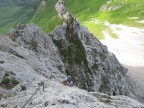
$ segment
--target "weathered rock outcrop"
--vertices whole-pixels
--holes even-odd
[[[33,24],[27,25],[19,25],[14,29],[10,30],[8,36],[0,36],[0,100],[1,98],[0,107],[14,108],[12,107],[21,107],[28,98],[37,90],[37,94],[35,94],[35,99],[30,103],[28,103],[29,108],[33,107],[38,108],[42,108],[47,106],[52,107],[60,108],[64,107],[69,108],[85,108],[92,107],[94,108],[98,106],[106,108],[108,107],[112,108],[119,105],[119,108],[128,107],[141,107],[143,105],[127,97],[123,96],[119,96],[113,97],[99,93],[96,93],[95,91],[106,93],[110,95],[124,95],[134,97],[127,83],[124,78],[124,76],[127,70],[121,65],[113,54],[108,51],[106,46],[102,45],[92,34],[88,32],[86,28],[79,24],[75,17],[69,16],[62,25],[58,27],[48,35],[45,33],[38,27]],[[73,87],[73,88],[64,86],[59,83],[60,81],[64,80],[66,75],[71,75],[74,81],[74,85],[80,88]],[[45,92],[41,90],[37,89],[37,83],[47,80],[45,87]],[[79,88],[87,90],[88,91],[80,90]],[[94,92],[95,93],[89,93],[86,91]]]
[[[35,83],[51,78],[62,79],[66,76],[63,74],[65,70],[63,62],[61,60],[57,49],[53,43],[52,39],[36,26],[32,24],[33,25],[20,25],[15,29],[11,30],[9,33],[9,38],[5,36],[0,36],[0,61],[2,61],[2,63],[0,63],[0,73],[3,75],[0,77],[0,81],[4,80],[8,83],[10,83],[10,80],[6,80],[9,78],[5,77],[4,77],[6,73],[10,76],[13,75],[12,79],[13,78],[20,82],[19,86],[15,86],[17,87],[9,90],[5,90],[1,85],[0,90],[0,94],[6,94],[4,93],[12,94],[17,92],[17,89],[21,89],[20,87],[24,85],[24,86],[33,88],[33,84],[31,83]]]
[[[75,84],[79,87],[83,89],[85,89],[89,91],[98,91],[110,94],[111,96],[114,92],[114,94],[118,94],[132,96],[132,94],[127,83],[124,78],[124,76],[127,70],[120,64],[116,58],[112,53],[108,52],[107,47],[103,45],[90,33],[89,33],[87,29],[81,25],[79,23],[75,17],[71,15],[68,19],[65,19],[65,23],[61,26],[57,27],[51,34],[53,40],[55,44],[58,48],[63,61],[66,67],[66,73],[71,75],[75,81]],[[59,14],[63,12],[62,9],[61,11],[57,11]],[[62,7],[64,7],[64,3],[61,3]]]
[[[25,108],[143,108],[144,106],[140,103],[128,97],[124,96],[110,96],[102,93],[96,92],[88,92],[84,90],[79,89],[75,87],[68,87],[54,81],[47,81],[45,85],[45,92],[43,92],[41,88],[35,95],[31,101],[27,104]],[[10,97],[6,99],[2,99],[0,102],[0,107],[2,106],[6,106],[1,108],[21,108],[32,94],[31,91],[22,91],[21,94],[14,97]]]
[[[121,108],[124,106],[129,107],[141,107],[141,104],[129,98],[122,96],[110,97],[107,95],[96,93],[91,93],[95,96],[93,96],[87,92],[74,87],[75,88],[65,87],[58,83],[65,78],[65,74],[71,75],[73,78],[76,86],[80,88],[85,89],[89,91],[98,91],[110,94],[111,96],[114,92],[117,94],[132,96],[127,84],[123,77],[126,71],[119,63],[113,54],[108,52],[106,46],[104,46],[93,36],[88,32],[86,28],[80,25],[75,18],[65,22],[64,24],[58,27],[49,35],[46,34],[36,26],[32,24],[30,25],[18,25],[16,29],[12,29],[9,33],[9,37],[4,36],[0,36],[0,75],[1,73],[0,81],[5,82],[0,84],[0,107],[5,107],[9,108],[18,107],[18,108],[25,104],[26,100],[34,93],[38,86],[36,85],[41,81],[51,79],[55,82],[48,81],[45,85],[45,92],[39,90],[36,95],[35,99],[26,106],[34,106],[37,108],[41,107],[42,108],[46,106],[44,105],[49,105],[50,108],[54,106],[60,108],[64,106],[68,108],[76,107],[81,108],[81,105],[86,107],[86,108],[90,106],[93,107],[97,106],[99,104],[100,107],[113,107],[118,106]],[[66,96],[73,97],[70,99],[66,100]],[[76,94],[70,96],[74,91]],[[64,91],[66,89],[65,94],[60,91]],[[59,98],[58,101],[54,99]],[[9,86],[5,86],[6,83]],[[50,98],[51,96],[56,98]],[[78,103],[75,101],[79,100]]]
[[[112,95],[114,91],[116,94],[127,95],[132,95],[128,85],[124,78],[124,76],[127,70],[120,64],[116,58],[112,53],[108,52],[107,47],[101,44],[92,34],[88,32],[86,28],[80,25],[76,20],[77,19],[70,19],[72,20],[67,20],[63,25],[56,28],[51,34],[53,40],[55,44],[58,48],[62,59],[66,67],[66,72],[67,74],[72,76],[75,81],[75,84],[79,87],[83,89],[85,89],[89,91],[98,91],[110,94],[111,95]]]
[[[69,13],[65,7],[64,5],[64,1],[62,0],[58,0],[58,1],[55,6],[56,11],[57,11],[60,18],[69,19],[70,14]]]

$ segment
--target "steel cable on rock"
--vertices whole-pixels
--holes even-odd
[[[44,90],[44,83],[50,80],[46,80],[44,81],[43,81],[39,83],[38,82],[38,87],[34,93],[32,95],[25,103],[22,107],[22,108],[26,108],[24,107],[30,102],[33,97],[37,92],[40,88],[42,85],[43,87],[43,92]]]

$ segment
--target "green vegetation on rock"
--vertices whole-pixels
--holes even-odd
[[[5,61],[0,61],[0,64],[3,64],[4,62]]]
[[[11,77],[8,73],[5,73],[5,74],[2,81],[1,80],[0,86],[3,88],[8,89],[8,90],[13,88],[14,87],[18,84],[20,83],[15,77]]]
[[[68,21],[67,24],[68,25],[66,29],[66,36],[65,34],[66,41],[60,40],[54,40],[55,45],[57,46],[59,50],[63,61],[66,65],[66,71],[67,75],[71,75],[74,80],[75,84],[76,85],[83,89],[85,89],[89,91],[92,91],[93,82],[90,80],[88,76],[91,76],[92,78],[93,72],[88,65],[88,60],[87,62],[85,50],[81,42],[81,41],[78,36],[77,31],[76,33],[72,32],[74,31],[74,28],[71,23],[75,23],[74,22],[72,17],[72,20]]]

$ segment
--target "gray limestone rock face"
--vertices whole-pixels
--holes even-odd
[[[90,91],[97,91],[106,93],[110,95],[116,94],[119,95],[125,95],[129,96],[134,97],[131,91],[129,86],[125,80],[124,77],[127,71],[119,62],[115,56],[115,55],[111,53],[108,51],[106,46],[102,45],[100,41],[95,38],[92,34],[88,32],[87,28],[86,28],[79,24],[79,23],[75,17],[71,15],[68,19],[65,20],[64,24],[56,28],[51,34],[53,41],[58,48],[62,59],[66,67],[66,72],[67,74],[72,76],[76,85],[81,88]],[[65,8],[64,6],[64,2],[63,1],[59,7],[59,10]],[[61,0],[59,0],[57,4],[55,5],[57,6]],[[57,10],[58,14],[62,12]]]
[[[46,35],[40,28],[32,24],[30,25],[19,25],[14,29],[9,32],[9,37],[5,36],[0,36],[0,61],[4,61],[0,63],[0,80],[3,78],[3,72],[6,72],[14,74],[14,78],[20,82],[18,85],[13,88],[9,90],[6,90],[0,86],[0,94],[15,94],[19,91],[21,90],[21,86],[25,85],[28,89],[32,88],[35,86],[31,83],[37,83],[48,79],[52,79],[61,80],[65,78],[65,75],[62,73],[65,73],[65,68],[63,62],[62,62],[57,49],[53,43],[53,42],[50,36]],[[3,71],[1,71],[2,68]]]
[[[0,36],[0,61],[2,61],[0,64],[0,79],[2,79],[6,72],[16,79],[20,83],[11,89],[7,90],[0,85],[0,100],[1,98],[0,107],[6,106],[10,108],[17,107],[22,107],[25,103],[28,98],[34,93],[38,86],[39,82],[47,80],[45,84],[45,92],[40,89],[36,94],[34,100],[26,105],[30,107],[33,106],[42,108],[46,105],[51,106],[55,105],[61,107],[73,108],[82,106],[83,104],[83,108],[92,107],[98,106],[106,108],[109,107],[113,108],[116,106],[120,106],[120,108],[132,106],[137,107],[141,107],[143,105],[127,97],[123,96],[108,96],[111,95],[125,95],[133,97],[128,85],[124,78],[125,74],[127,70],[121,65],[113,54],[108,51],[106,46],[102,45],[92,34],[88,32],[86,28],[80,25],[76,19],[76,18],[71,17],[71,20],[67,20],[63,25],[59,26],[49,35],[45,33],[38,27],[33,24],[29,25],[19,25],[14,29],[9,32],[9,37],[4,36]],[[60,84],[60,81],[64,80],[66,75],[71,75],[75,85],[74,87],[67,87]],[[95,91],[106,93],[107,94],[96,93]],[[79,100],[80,104],[77,104],[76,100]],[[59,99],[55,101],[50,101],[57,98]],[[86,92],[88,91],[93,91],[95,93]],[[67,96],[70,96],[67,102]],[[23,91],[22,87],[27,90]],[[65,103],[69,102],[65,107]],[[51,78],[54,81],[50,81]],[[75,86],[77,86],[81,89],[79,89]],[[80,90],[85,89],[86,91]],[[72,94],[75,92],[77,94]],[[19,99],[19,101],[16,100]]]
[[[117,106],[121,106],[118,108],[131,107],[143,107],[142,104],[134,100],[124,96],[109,96],[112,95],[124,95],[134,97],[127,83],[124,78],[127,71],[118,61],[114,54],[110,53],[105,46],[90,33],[88,32],[87,28],[80,25],[76,18],[71,15],[67,18],[64,18],[65,22],[50,33],[49,35],[43,32],[40,28],[33,24],[25,25],[19,24],[15,29],[11,29],[7,36],[0,36],[0,99],[3,101],[0,101],[0,107],[5,107],[12,108],[16,107],[21,108],[25,103],[28,98],[37,90],[38,90],[33,101],[27,104],[28,107],[42,108],[47,106],[52,107],[56,106],[58,108],[86,108],[90,107],[97,108],[95,107],[102,108],[114,108]],[[66,78],[66,75],[71,75],[74,83],[74,87],[69,87],[65,86],[60,83],[62,81]],[[15,81],[16,85],[9,89],[5,89],[1,83],[5,75],[6,81],[11,87],[11,83],[12,85],[11,79],[14,78],[12,81]],[[44,88],[45,88],[45,91],[37,88],[38,86],[37,84],[42,81],[46,81]],[[58,11],[62,9],[64,5],[60,5]],[[98,92],[106,93],[107,94],[102,94]],[[67,12],[65,13],[61,15],[66,15]]]
[[[0,84],[3,79],[5,73],[3,69],[0,67]]]
[[[63,25],[58,27],[51,33],[53,41],[58,48],[62,59],[66,67],[66,72],[67,74],[72,76],[76,85],[81,88],[90,91],[97,91],[106,93],[110,95],[116,94],[119,95],[124,95],[133,96],[129,87],[127,83],[124,78],[125,74],[127,71],[119,62],[115,56],[114,54],[110,53],[107,49],[107,47],[101,44],[92,34],[88,32],[86,28],[80,25],[77,20],[73,17],[72,16],[71,20],[67,20]]]
[[[11,94],[15,94],[21,89],[20,86],[25,85],[29,89],[33,91],[33,88],[35,88],[35,85],[31,84],[31,82],[35,83],[52,78],[59,80],[65,79],[65,75],[71,75],[73,79],[75,85],[82,89],[90,91],[97,91],[109,94],[110,95],[125,95],[133,97],[131,91],[124,78],[124,76],[127,70],[121,65],[113,54],[108,51],[106,46],[102,45],[92,34],[88,32],[86,28],[80,25],[74,16],[70,19],[66,20],[63,25],[59,26],[49,35],[45,33],[38,27],[33,24],[29,25],[18,25],[17,28],[13,29],[9,32],[9,37],[4,36],[0,36],[0,61],[4,61],[0,65],[1,69],[5,72],[11,72],[20,83],[11,90],[5,90],[1,88],[1,93]],[[3,74],[1,70],[2,76]]]
[[[32,99],[31,99],[25,107],[23,107],[26,102],[28,99],[32,94],[32,92],[24,91],[20,94],[15,96],[16,97],[9,97],[0,101],[0,107],[3,108],[143,108],[144,106],[144,105],[136,101],[135,100],[125,96],[110,96],[102,93],[96,92],[88,92],[84,90],[82,90],[76,87],[71,87],[65,86],[57,82],[53,81],[47,81],[45,85],[45,91],[42,91],[42,89],[39,89]]]

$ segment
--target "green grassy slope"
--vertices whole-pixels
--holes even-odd
[[[11,28],[19,23],[26,23],[33,17],[33,13],[34,14],[39,2],[39,0],[0,0],[0,31],[1,33],[5,33]]]
[[[34,16],[30,22],[30,23],[34,23],[41,27],[42,27],[43,30],[47,32],[49,32],[55,28],[55,26],[62,23],[62,19],[61,19],[57,16],[57,12],[55,10],[55,5],[57,1],[58,0],[43,0],[39,5],[39,6]]]
[[[105,21],[107,21],[114,24],[123,24],[128,26],[132,26],[144,28],[144,24],[136,22],[139,21],[144,20],[144,0],[139,0],[141,1],[135,0],[112,0],[109,2],[107,2],[111,0],[90,0],[91,1],[85,0],[65,0],[65,5],[70,12],[73,13],[84,26],[88,27],[89,31],[93,33],[95,35],[100,39],[104,38],[104,36],[102,32],[103,30],[107,30],[113,37],[117,38],[113,32],[105,25]],[[55,5],[57,1],[58,0],[41,0],[40,4],[38,0],[25,0],[25,2],[22,0],[0,0],[0,32],[4,32],[6,31],[14,25],[15,25],[20,22],[23,23],[29,22],[30,23],[34,23],[41,27],[44,31],[49,32],[53,30],[57,25],[62,24],[63,20],[59,18],[56,11],[55,10]],[[39,4],[37,9],[35,13],[35,11],[37,4],[38,2]],[[118,7],[120,8],[112,10],[113,8],[117,8]],[[104,7],[101,9],[102,5]]]
[[[139,1],[135,0],[111,0],[111,2],[110,3],[106,2],[109,0],[89,0],[91,1],[85,0],[65,0],[65,5],[70,12],[73,13],[84,26],[88,27],[89,31],[93,33],[95,35],[100,39],[104,38],[103,37],[102,31],[107,29],[108,32],[115,37],[116,37],[114,33],[104,25],[104,22],[107,21],[111,23],[118,24],[122,24],[130,26],[140,27],[144,28],[144,24],[136,22],[137,21],[144,20],[144,0]],[[62,20],[58,18],[58,16],[55,10],[55,5],[57,1],[58,0],[43,0],[39,6],[34,16],[30,22],[32,22],[38,24],[44,31],[49,32],[55,28],[58,25],[62,23]],[[111,8],[117,8],[118,6],[119,8],[115,10],[111,10]],[[131,18],[129,17],[138,17],[137,19]],[[104,7],[101,12],[100,10],[102,6]],[[95,23],[98,19],[99,23]]]
[[[120,23],[129,25],[133,26],[137,26],[134,24],[137,24],[134,19],[128,19],[131,17],[138,17],[137,21],[138,20],[144,20],[144,0],[139,0],[141,1],[135,0],[112,0],[112,2],[108,4],[108,7],[121,6],[120,8],[112,11],[108,11],[106,8],[105,11],[101,13],[99,13],[98,19],[103,20],[103,21],[107,20],[112,23]]]
[[[56,25],[61,24],[62,22],[62,20],[58,18],[58,17],[57,13],[55,9],[55,5],[57,1],[58,0],[43,0],[39,6],[39,9],[38,7],[37,11],[31,21],[32,22],[38,24],[43,29],[47,32],[48,32],[54,29]],[[88,4],[88,1],[86,0],[65,0],[65,4],[69,11],[75,15],[80,21],[80,22],[85,21],[90,19],[92,15],[97,14],[101,5],[106,1],[108,0],[99,0],[98,2],[95,0],[91,0]],[[89,12],[89,9],[91,9],[91,12]],[[42,4],[46,3],[45,4],[45,5]]]

